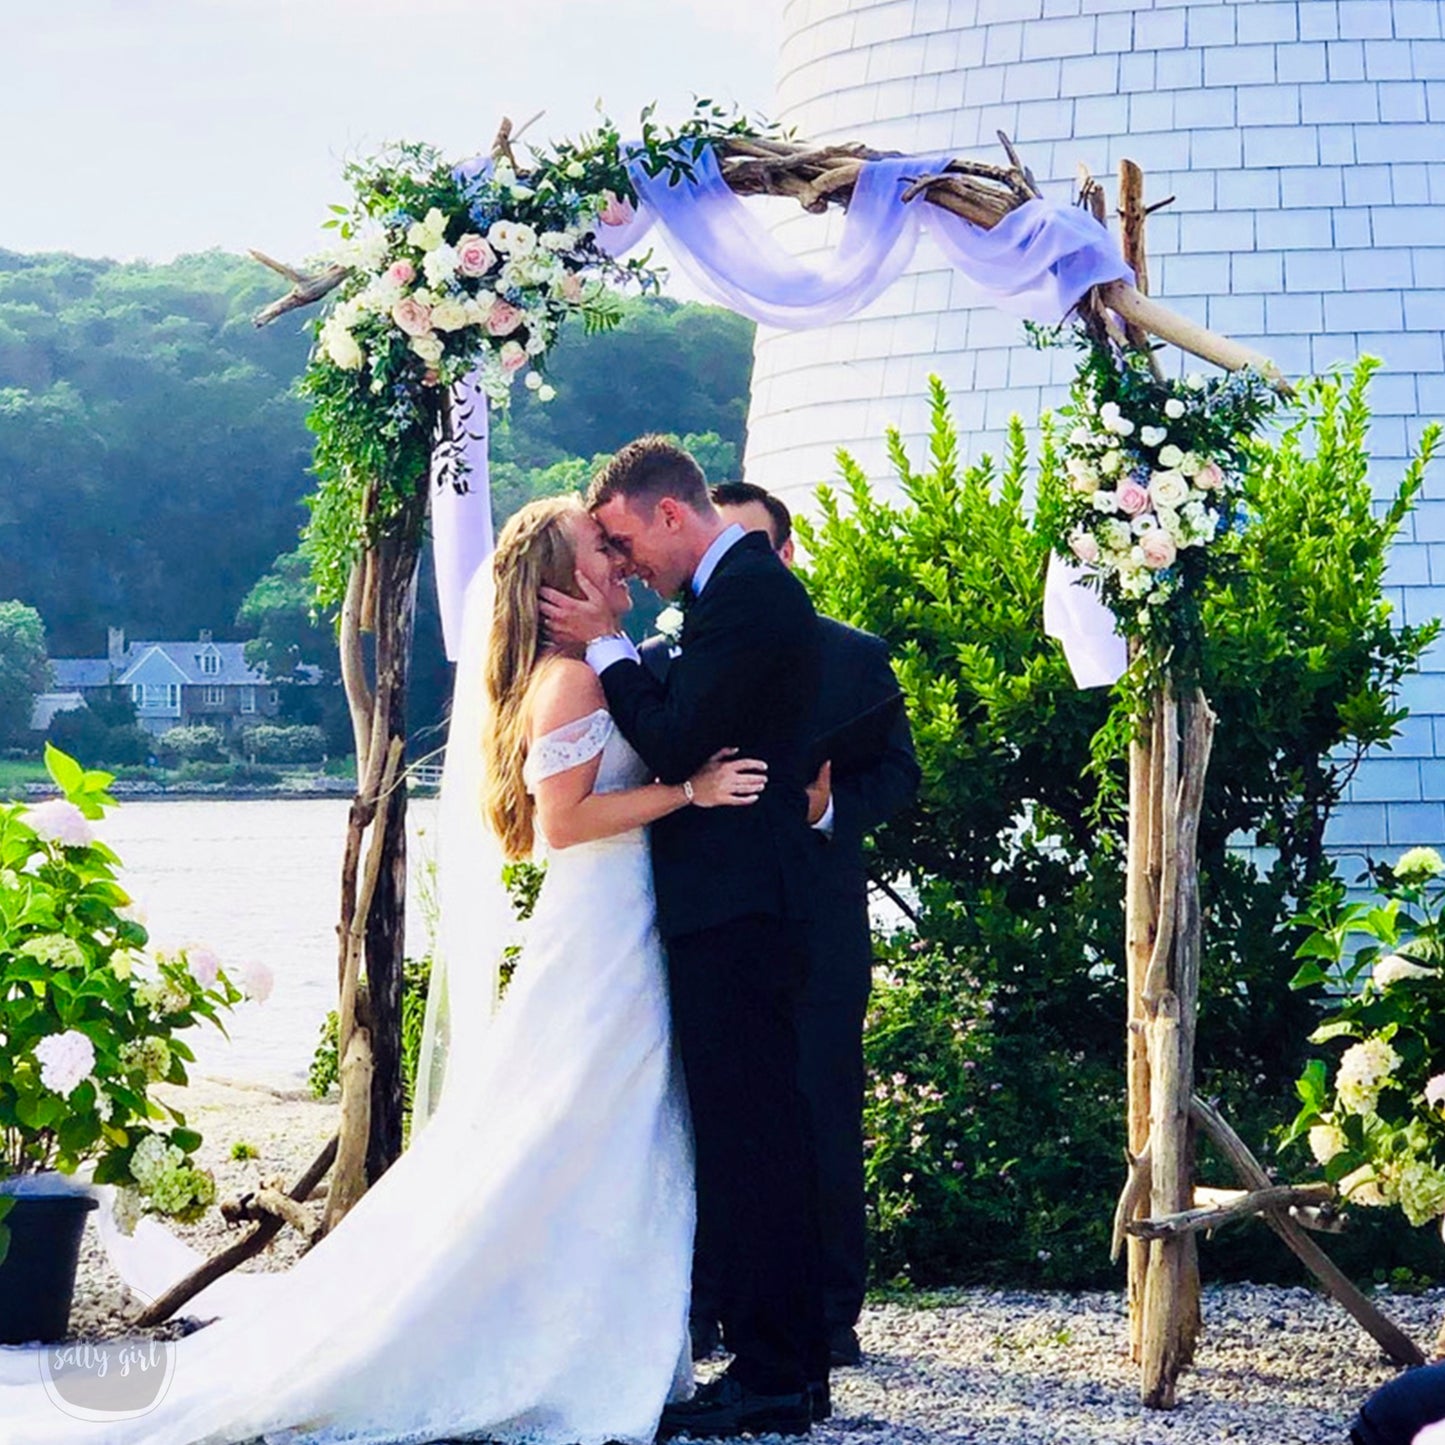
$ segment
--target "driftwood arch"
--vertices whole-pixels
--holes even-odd
[[[1214,720],[1202,693],[1176,698],[1167,684],[1152,701],[1148,724],[1132,747],[1127,938],[1128,1177],[1115,1216],[1115,1253],[1127,1249],[1132,1347],[1146,1405],[1170,1407],[1178,1375],[1192,1357],[1200,1326],[1196,1233],[1248,1215],[1260,1215],[1398,1364],[1420,1363],[1422,1353],[1349,1282],[1301,1227],[1334,1228],[1334,1191],[1324,1185],[1276,1186],[1221,1116],[1192,1093],[1192,1067],[1200,934],[1194,842]],[[229,1217],[256,1221],[250,1234],[148,1308],[141,1322],[164,1320],[206,1284],[263,1247],[286,1222],[319,1239],[399,1155],[402,1147],[401,997],[406,887],[405,690],[410,664],[416,577],[430,490],[425,472],[351,572],[339,621],[342,676],[356,739],[358,786],[351,805],[341,871],[338,965],[342,1110],[339,1131],[288,1192],[283,1181],[229,1206]],[[1129,160],[1120,165],[1117,204],[1124,254],[1137,279],[1096,286],[1074,309],[1091,336],[1153,356],[1155,342],[1164,342],[1229,371],[1254,367],[1286,395],[1290,385],[1268,357],[1182,317],[1148,296],[1146,220],[1142,172]],[[847,206],[862,166],[890,155],[859,144],[814,146],[783,140],[731,135],[711,142],[725,180],[736,194],[790,197],[811,213]],[[1042,192],[1008,138],[999,134],[1008,165],[961,159],[913,180],[903,198],[925,200],[988,230]],[[254,251],[252,255],[291,282],[291,289],[256,316],[257,326],[322,300],[350,275],[341,265],[306,274]],[[1238,1174],[1239,1190],[1195,1189],[1194,1130],[1208,1132]],[[1105,224],[1109,211],[1101,183],[1081,166],[1074,199]],[[512,148],[519,133],[504,119],[492,149],[523,175]],[[304,1206],[330,1172],[325,1209],[319,1222]],[[448,395],[437,392],[438,435],[451,435]],[[373,636],[374,665],[368,674],[361,640]]]

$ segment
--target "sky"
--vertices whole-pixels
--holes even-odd
[[[395,139],[429,141],[459,159],[489,148],[503,114],[519,124],[543,110],[528,138],[570,137],[591,126],[599,99],[624,128],[652,100],[662,121],[683,119],[695,93],[763,113],[771,110],[783,0],[175,0],[0,0],[0,249],[157,260],[213,247],[237,251],[252,247],[293,263],[325,246],[326,206],[348,200],[341,177],[343,162]]]

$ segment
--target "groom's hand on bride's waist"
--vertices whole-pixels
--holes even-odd
[[[545,629],[549,642],[560,645],[584,645],[619,631],[617,618],[608,604],[604,595],[588,578],[578,573],[575,578],[583,596],[579,598],[546,586],[540,588],[540,604]]]

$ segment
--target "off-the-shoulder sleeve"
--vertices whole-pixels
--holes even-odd
[[[588,762],[601,753],[613,731],[614,723],[608,710],[603,708],[565,724],[539,737],[531,744],[523,769],[524,783],[533,790],[540,781]]]

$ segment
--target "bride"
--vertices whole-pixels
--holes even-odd
[[[409,1445],[464,1437],[514,1442],[651,1442],[664,1403],[691,1388],[687,1317],[694,1209],[687,1108],[672,1048],[645,825],[684,806],[750,806],[763,790],[762,764],[718,755],[683,786],[659,785],[613,726],[591,668],[542,642],[537,596],[544,585],[573,591],[578,570],[624,612],[629,594],[598,526],[573,497],[534,501],[511,519],[468,599],[467,635],[458,669],[440,828],[442,951],[430,992],[411,1146],[338,1226],[286,1273],[232,1277],[248,1289],[222,1319],[173,1344],[174,1367],[165,1395],[143,1416],[81,1420],[53,1395],[40,1346],[25,1347],[37,1365],[24,1382],[0,1385],[0,1440],[6,1445],[93,1441],[101,1445],[219,1445],[261,1437],[271,1445],[325,1445],[345,1441]],[[548,845],[548,868],[505,1001],[492,1008],[510,918],[500,865],[531,853],[535,831]]]

